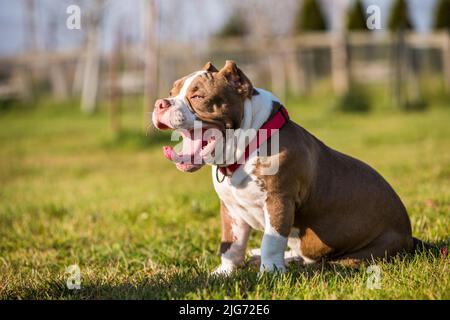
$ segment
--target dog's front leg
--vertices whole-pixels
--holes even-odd
[[[222,238],[219,252],[221,257],[221,264],[212,274],[223,274],[227,275],[229,274],[244,263],[245,253],[250,231],[250,226],[241,219],[231,217],[226,207],[222,201],[221,204],[222,234]]]
[[[288,199],[280,199],[272,200],[269,198],[264,208],[264,214],[265,220],[264,233],[261,245],[261,260],[260,273],[277,271],[275,272],[285,272],[286,268],[284,262],[285,250],[287,246],[289,232],[293,224],[294,214],[294,207]]]

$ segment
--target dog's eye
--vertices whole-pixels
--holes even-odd
[[[172,91],[169,92],[169,97],[173,96],[172,95]]]
[[[193,95],[193,97],[192,95],[190,99],[202,99],[205,97],[198,95]]]

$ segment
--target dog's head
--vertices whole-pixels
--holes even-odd
[[[152,117],[153,124],[160,130],[178,129],[183,139],[183,145],[181,154],[176,153],[171,147],[164,147],[165,156],[176,163],[177,168],[183,171],[192,172],[197,170],[205,164],[205,158],[214,148],[217,142],[216,138],[218,133],[224,138],[226,129],[239,129],[243,118],[245,100],[252,97],[253,91],[253,86],[247,77],[237,66],[234,61],[227,61],[221,70],[217,70],[209,61],[202,70],[195,72],[176,81],[167,98],[157,100]],[[202,129],[196,129],[200,123]]]

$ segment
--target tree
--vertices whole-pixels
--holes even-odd
[[[249,29],[247,23],[243,14],[241,11],[237,11],[236,13],[232,14],[229,20],[225,24],[216,34],[216,36],[221,38],[230,37],[244,37],[249,33]]]
[[[300,7],[296,17],[295,26],[295,32],[299,33],[303,31],[321,31],[326,30],[326,25],[325,20],[318,4],[316,0],[304,0]]]
[[[434,29],[437,30],[448,29],[446,30],[450,31],[450,0],[440,0],[437,6],[436,5],[435,18]]]
[[[366,16],[365,14],[363,5],[361,0],[357,0],[352,8],[349,10],[347,24],[347,29],[353,31],[368,31],[369,29],[367,28],[366,21]]]
[[[407,4],[406,0],[396,0],[393,6],[389,20],[388,26],[390,31],[405,30],[412,30],[412,25],[409,17],[409,13]]]

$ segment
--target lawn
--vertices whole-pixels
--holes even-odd
[[[291,267],[287,274],[277,277],[266,276],[260,279],[252,268],[244,269],[228,279],[212,278],[208,273],[220,262],[217,253],[220,240],[219,203],[212,186],[210,168],[205,168],[194,174],[181,173],[162,156],[161,145],[170,142],[169,135],[156,134],[152,139],[142,134],[142,109],[136,104],[130,103],[123,117],[124,133],[117,137],[110,135],[107,113],[102,111],[93,116],[81,115],[75,105],[44,102],[32,108],[0,113],[0,299],[137,299],[410,299],[450,299],[449,259],[424,253],[387,263],[376,262],[381,271],[380,289],[371,289],[366,286],[369,275],[366,268],[356,270],[325,266],[302,268]],[[330,146],[365,161],[377,169],[393,186],[404,202],[411,216],[414,236],[441,246],[449,244],[450,224],[450,106],[437,102],[424,112],[405,113],[389,110],[377,110],[369,114],[343,114],[330,111],[331,97],[290,101],[287,105],[293,119]],[[66,287],[67,267],[76,264],[81,268],[81,290],[71,290]],[[258,247],[262,233],[253,232],[249,247]]]

